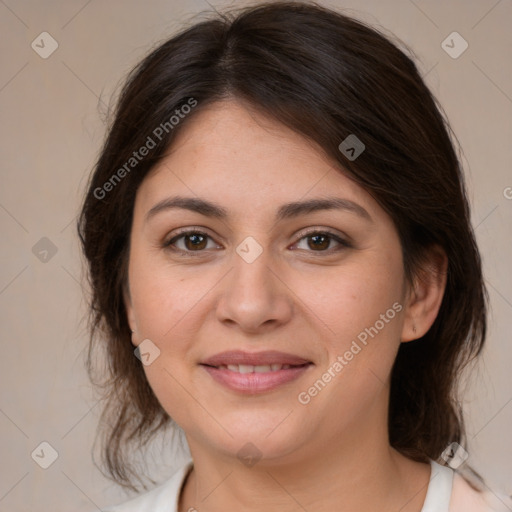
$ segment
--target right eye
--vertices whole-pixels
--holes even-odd
[[[208,234],[197,230],[189,230],[187,231],[183,231],[163,244],[163,248],[171,248],[171,250],[189,255],[194,252],[204,252],[204,249],[208,249],[208,239],[213,240]]]

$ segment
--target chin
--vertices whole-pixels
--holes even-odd
[[[284,461],[292,454],[297,451],[300,445],[305,442],[304,435],[304,429],[298,425],[286,424],[288,420],[283,421],[283,415],[278,421],[274,421],[274,414],[267,418],[245,418],[233,428],[228,429],[233,437],[227,435],[220,439],[210,439],[210,443],[217,446],[219,450],[229,457],[238,458],[243,464],[245,459],[272,462]]]

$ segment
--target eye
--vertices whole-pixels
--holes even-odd
[[[210,249],[213,247],[208,247],[208,239],[212,240],[208,234],[197,230],[190,230],[188,231],[184,231],[175,236],[163,244],[164,248],[173,248],[173,249],[184,253],[201,252],[205,249]]]
[[[312,249],[312,252],[333,252],[344,248],[351,247],[351,244],[337,235],[328,231],[313,231],[303,235],[297,244],[297,248],[304,250]],[[332,249],[330,246],[333,241],[338,244],[338,248]],[[300,247],[299,243],[305,240],[306,247]]]
[[[291,248],[296,248],[310,252],[325,252],[329,253],[338,251],[344,248],[352,247],[351,244],[339,236],[328,231],[318,231],[304,232],[298,242]],[[208,245],[209,240],[214,241],[207,233],[197,230],[187,230],[179,233],[168,241],[164,242],[163,247],[190,256],[196,256],[192,253],[200,253],[207,249],[218,249],[219,245],[213,244],[213,247]],[[332,248],[331,246],[334,241],[339,247]],[[305,241],[306,247],[299,245]]]

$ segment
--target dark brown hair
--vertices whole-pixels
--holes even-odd
[[[155,433],[173,422],[150,388],[139,360],[134,356],[123,298],[123,286],[126,282],[130,232],[136,191],[147,174],[166,153],[176,134],[206,105],[230,97],[236,97],[318,144],[347,174],[369,192],[394,221],[401,240],[406,275],[410,280],[419,272],[432,245],[442,246],[448,257],[447,284],[439,314],[427,334],[414,342],[401,344],[392,372],[389,412],[389,443],[403,454],[417,461],[437,460],[448,443],[464,441],[463,419],[457,398],[457,384],[462,368],[480,352],[485,339],[487,295],[483,282],[480,257],[472,231],[463,176],[444,115],[410,57],[385,35],[354,19],[312,3],[273,2],[200,21],[157,47],[131,72],[120,95],[114,117],[90,182],[77,227],[88,266],[91,289],[91,337],[86,365],[92,381],[104,391],[103,459],[110,477],[122,485],[135,490],[134,479],[141,480],[130,461],[132,446],[143,447]],[[338,146],[352,133],[364,143],[365,151],[354,161],[347,159]],[[143,146],[151,135],[156,145],[136,165],[126,166],[134,151]],[[171,128],[169,118],[192,99],[198,105]],[[107,366],[101,369],[95,360],[96,348],[103,348]],[[156,128],[167,122],[168,128],[160,139],[153,135]]]

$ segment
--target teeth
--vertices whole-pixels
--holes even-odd
[[[283,369],[288,369],[292,367],[288,364],[282,365],[283,364],[260,365],[243,365],[245,364],[235,365],[230,364],[228,365],[220,365],[217,369],[224,370],[229,370],[235,372],[244,374],[249,373],[265,373],[273,371],[277,371]]]
[[[271,366],[269,365],[258,365],[254,367],[254,371],[257,373],[261,373],[270,372],[271,370]]]

